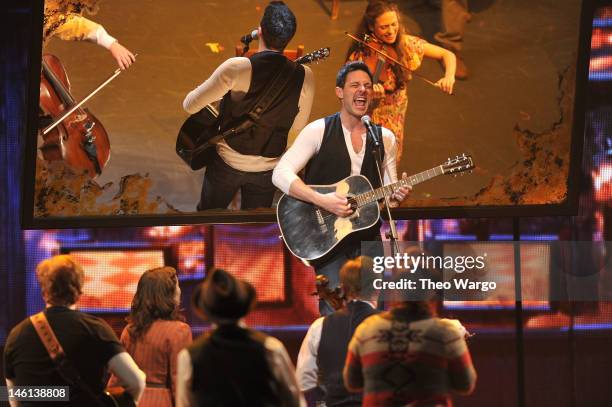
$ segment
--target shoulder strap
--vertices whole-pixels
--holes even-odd
[[[284,66],[278,73],[274,79],[267,88],[267,90],[259,96],[248,115],[254,122],[258,121],[262,113],[266,111],[271,104],[280,94],[284,90],[290,79],[291,75],[294,71],[294,64],[287,60],[286,59]]]
[[[256,100],[252,108],[246,115],[247,119],[242,119],[232,125],[226,130],[210,139],[202,146],[198,147],[198,151],[202,151],[216,144],[227,137],[244,132],[254,126],[258,121],[262,114],[266,111],[273,101],[277,98],[287,85],[294,70],[294,68],[288,59],[283,67],[268,86],[266,91],[261,94]],[[198,153],[194,151],[194,154]]]
[[[30,319],[36,331],[42,342],[53,362],[57,364],[60,359],[65,357],[64,351],[55,334],[51,328],[44,312],[40,312],[30,317]]]
[[[86,382],[84,382],[77,371],[67,358],[63,349],[49,323],[44,312],[40,312],[30,317],[30,320],[49,355],[56,367],[58,372],[62,378],[73,385],[77,386],[101,407],[106,407],[96,395]]]

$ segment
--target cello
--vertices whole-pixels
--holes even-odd
[[[63,160],[69,167],[78,172],[83,172],[93,178],[101,174],[110,157],[110,142],[106,131],[98,119],[87,109],[79,107],[90,97],[101,88],[101,86],[79,103],[76,103],[70,92],[70,82],[67,74],[59,59],[55,55],[45,54],[42,59],[42,65],[39,106],[42,118],[50,117],[54,122],[40,131],[43,141],[39,148],[45,161]],[[102,86],[111,81],[107,80]]]

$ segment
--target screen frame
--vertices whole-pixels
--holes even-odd
[[[164,214],[100,216],[46,217],[34,217],[35,179],[37,148],[38,107],[42,46],[42,33],[44,0],[29,0],[32,16],[32,35],[28,52],[29,69],[26,99],[27,107],[27,119],[24,136],[22,206],[21,221],[22,229],[113,227],[134,227],[166,225],[266,223],[276,223],[277,219],[274,208],[243,211],[217,210],[179,214]],[[514,217],[567,216],[577,215],[578,209],[578,198],[580,191],[580,168],[582,164],[583,141],[587,100],[589,61],[593,19],[596,8],[610,3],[610,0],[582,0],[580,13],[572,128],[571,132],[570,151],[571,156],[567,184],[567,200],[558,204],[526,205],[424,207],[410,208],[395,208],[391,212],[394,219],[481,218]]]

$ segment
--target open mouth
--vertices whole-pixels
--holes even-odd
[[[365,109],[367,106],[367,98],[364,96],[358,96],[354,98],[353,102],[356,108]]]

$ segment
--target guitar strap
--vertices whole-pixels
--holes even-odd
[[[207,148],[212,144],[216,144],[225,138],[234,134],[242,133],[257,124],[261,116],[278,97],[288,84],[294,69],[293,63],[287,60],[283,67],[268,86],[266,91],[261,94],[256,100],[248,113],[240,119],[241,123],[236,126],[231,126],[231,128],[212,138],[204,145],[197,148],[194,154],[199,150],[203,150]],[[247,119],[243,119],[246,115]]]
[[[261,96],[259,96],[250,112],[247,114],[255,123],[259,120],[262,113],[266,111],[270,105],[274,102],[287,85],[294,70],[294,64],[287,60],[283,67]]]
[[[79,373],[66,356],[64,351],[49,323],[44,312],[40,312],[30,317],[30,319],[37,333],[61,377],[69,383],[79,388],[93,400],[100,407],[105,407],[105,404],[101,402],[89,385],[82,380]]]

